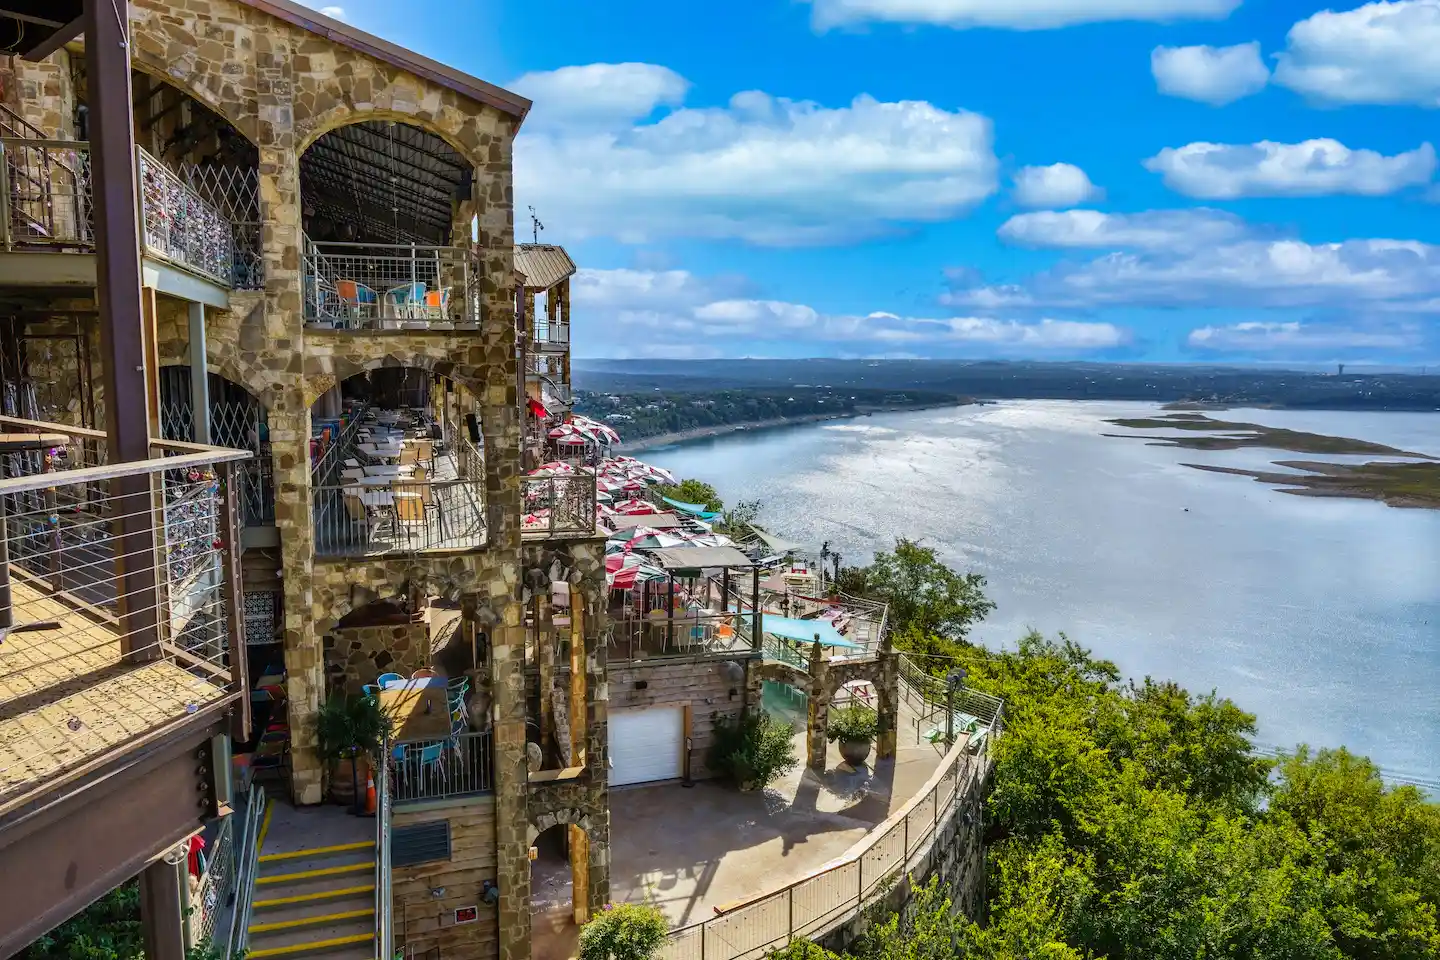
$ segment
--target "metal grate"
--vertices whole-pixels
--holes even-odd
[[[391,863],[395,868],[440,860],[448,860],[451,856],[449,820],[438,820],[396,827],[391,832]]]
[[[272,644],[276,642],[275,615],[277,604],[277,593],[272,591],[250,591],[243,594],[244,614],[244,626],[247,645]]]
[[[236,289],[262,289],[264,284],[262,237],[257,167],[251,166],[232,166],[186,163],[181,165],[181,174],[195,192],[223,213],[234,226],[234,285]]]

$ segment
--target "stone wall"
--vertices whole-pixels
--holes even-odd
[[[429,625],[421,618],[408,623],[340,628],[333,629],[324,640],[329,693],[342,689],[346,694],[359,695],[364,684],[373,684],[381,673],[394,672],[406,677],[429,664]]]
[[[397,947],[414,947],[416,956],[422,956],[427,948],[439,948],[439,955],[447,960],[492,960],[499,956],[499,927],[497,906],[485,904],[480,893],[485,880],[497,881],[495,798],[483,796],[395,807],[392,822],[395,827],[439,820],[449,821],[451,853],[449,860],[394,868],[392,885]],[[479,916],[475,923],[456,925],[453,921],[455,908],[477,906]],[[444,893],[435,897],[431,892],[443,887]]]
[[[690,709],[691,749],[687,758],[687,768],[691,777],[697,779],[714,776],[705,763],[716,724],[722,718],[737,718],[745,706],[745,682],[736,683],[724,677],[721,667],[727,660],[687,658],[683,660],[633,662],[613,665],[610,677],[610,708],[618,710],[664,705],[687,705]],[[644,689],[637,689],[637,683],[645,683]],[[737,660],[744,668],[746,660]]]

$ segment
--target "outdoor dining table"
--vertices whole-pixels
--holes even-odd
[[[391,444],[361,443],[358,448],[364,453],[372,457],[391,458],[398,457],[402,451],[399,443]]]
[[[394,733],[391,737],[397,742],[424,740],[444,740],[451,736],[451,720],[444,676],[417,680],[390,681],[377,695],[381,709],[393,723]]]
[[[397,464],[380,464],[376,465],[369,465],[363,468],[365,475],[375,477],[398,478],[405,474],[412,472],[405,467]]]

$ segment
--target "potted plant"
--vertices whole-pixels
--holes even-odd
[[[716,723],[713,741],[707,756],[707,763],[711,769],[726,775],[744,792],[762,788],[792,769],[799,762],[795,752],[790,725],[761,710],[749,710],[734,719],[720,717]]]
[[[857,704],[853,704],[830,712],[828,719],[826,735],[830,742],[839,742],[840,753],[846,762],[853,766],[863,765],[868,758],[872,744],[878,733],[878,717],[874,711]]]
[[[369,763],[379,759],[392,724],[375,698],[366,696],[352,697],[338,692],[323,703],[317,715],[317,744],[320,758],[330,763],[330,793],[333,802],[356,804],[361,786],[369,772]]]

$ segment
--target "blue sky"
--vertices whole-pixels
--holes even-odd
[[[340,18],[536,100],[516,147],[517,234],[529,240],[528,204],[546,225],[541,240],[564,244],[583,268],[575,290],[576,351],[587,356],[901,356],[1440,364],[1440,191],[1435,146],[1440,105],[1440,0],[1337,5],[1259,0],[735,0],[728,4],[490,0],[341,0]]]

